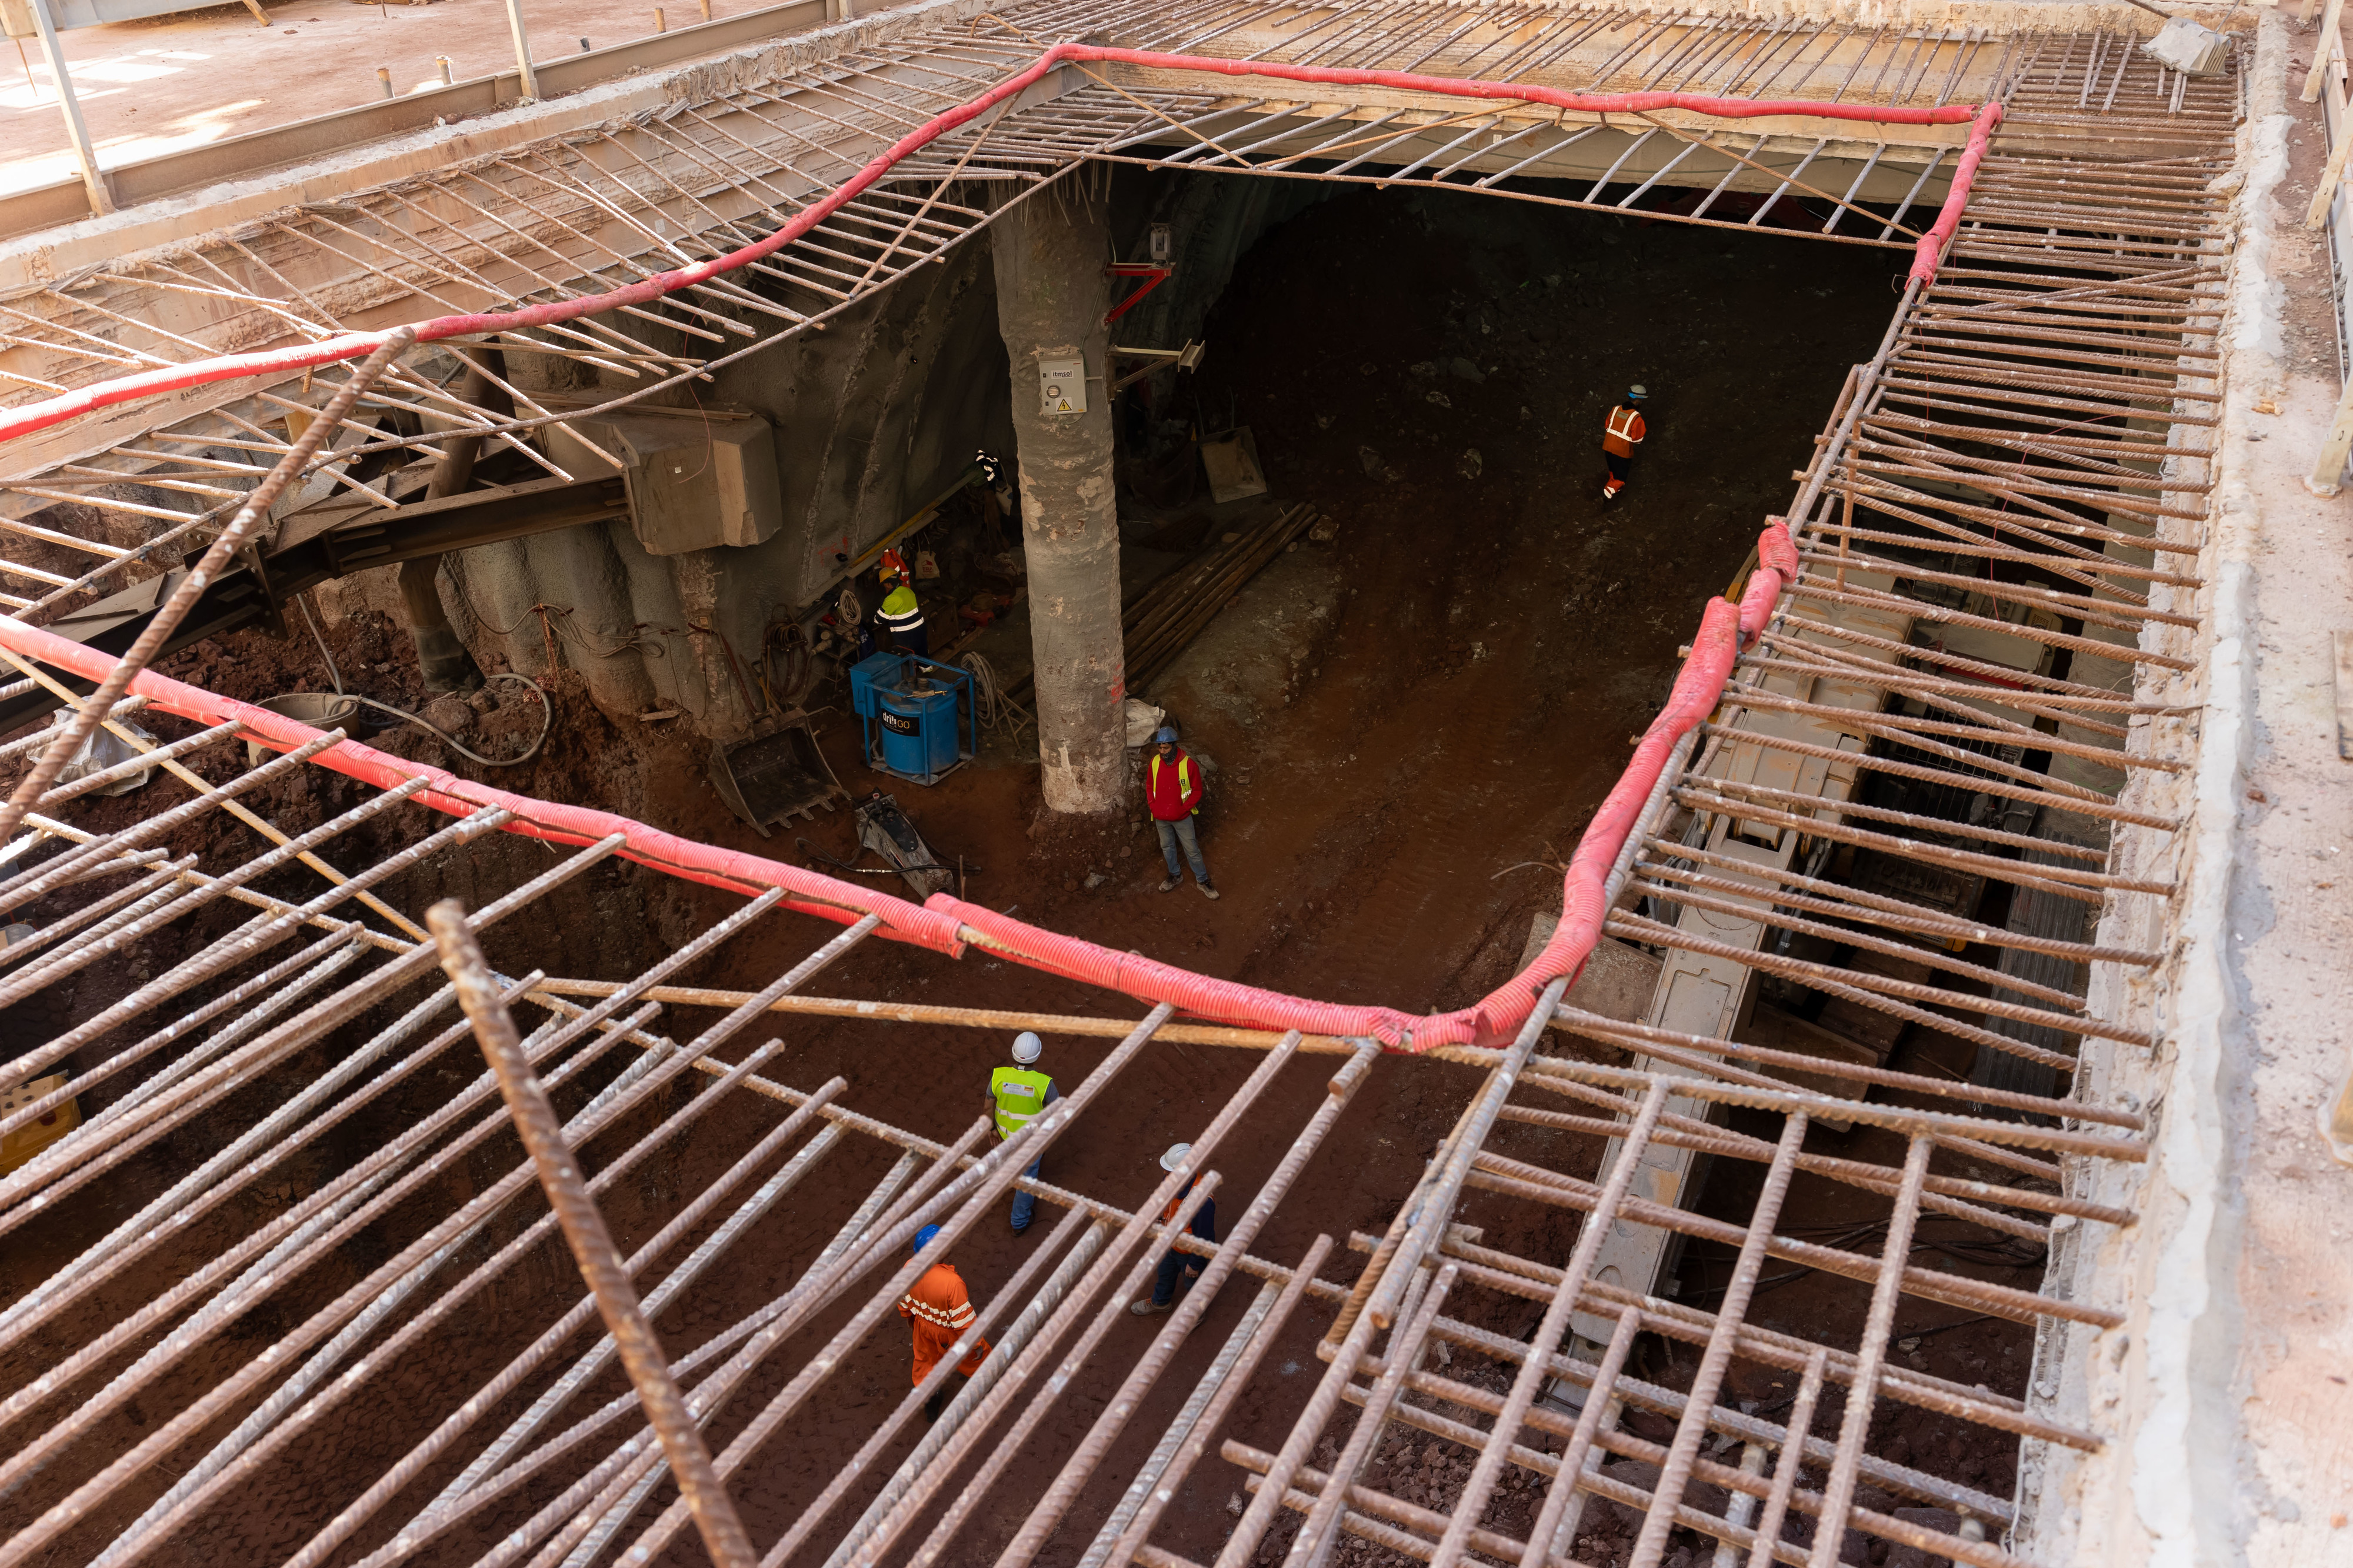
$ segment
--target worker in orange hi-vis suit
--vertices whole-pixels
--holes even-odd
[[[1605,503],[1614,501],[1627,481],[1635,447],[1643,441],[1648,430],[1639,407],[1648,395],[1644,387],[1638,384],[1631,387],[1624,403],[1614,405],[1607,418],[1603,441],[1604,460],[1608,469],[1601,496]]]
[[[940,1361],[977,1321],[964,1283],[953,1265],[942,1260],[933,1264],[898,1304],[899,1314],[911,1321],[913,1334],[913,1383],[920,1387]],[[977,1370],[992,1347],[981,1338],[959,1364],[956,1374],[925,1400],[925,1421],[934,1423],[965,1380]],[[914,1239],[914,1252],[919,1255],[941,1229],[934,1225],[923,1227]]]

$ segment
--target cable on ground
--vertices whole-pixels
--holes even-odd
[[[516,757],[501,760],[482,756],[417,713],[346,690],[334,660],[304,597],[298,595],[295,601],[327,666],[335,696],[398,717],[430,732],[460,755],[488,767],[512,767],[529,762],[540,752],[553,727],[553,701],[544,689],[524,675],[497,672],[485,679],[517,681],[530,688],[539,698],[543,710],[540,731],[528,749]],[[311,695],[303,692],[280,695]]]

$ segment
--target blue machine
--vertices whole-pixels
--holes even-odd
[[[976,754],[977,723],[973,677],[965,669],[910,654],[878,653],[853,665],[849,671],[852,707],[863,728],[864,761],[871,769],[928,786]]]

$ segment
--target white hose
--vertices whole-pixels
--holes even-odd
[[[298,595],[295,601],[327,666],[336,698],[348,700],[398,717],[427,730],[459,754],[486,767],[512,767],[530,761],[539,753],[553,727],[553,703],[546,691],[534,681],[521,674],[502,673],[489,675],[486,680],[516,680],[531,688],[543,703],[542,728],[530,747],[517,757],[504,760],[491,759],[474,752],[417,714],[344,690],[339,670],[304,597]],[[300,693],[285,695],[316,695]]]
[[[1028,710],[1003,695],[992,665],[977,651],[965,654],[961,664],[973,676],[976,717],[983,725],[992,729],[1006,727],[1008,739],[1017,735],[1034,718]]]
[[[353,693],[342,693],[347,699],[396,716],[427,731],[461,755],[487,767],[512,767],[529,762],[540,752],[553,727],[553,704],[546,691],[528,677],[512,673],[499,673],[487,676],[486,680],[505,680],[520,682],[530,688],[539,698],[543,708],[541,729],[529,748],[515,757],[502,760],[489,758],[470,750],[448,733],[416,713]]]

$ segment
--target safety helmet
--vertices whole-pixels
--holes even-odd
[[[1189,1153],[1192,1146],[1189,1142],[1180,1142],[1171,1146],[1160,1158],[1160,1167],[1165,1171],[1175,1172]]]
[[[1645,387],[1640,384],[1634,384],[1629,389],[1628,396],[1630,401],[1638,402],[1646,398],[1648,395]]]
[[[938,1224],[924,1226],[916,1235],[913,1243],[913,1252],[919,1253],[940,1233],[941,1227]]]
[[[883,581],[905,575],[906,564],[904,559],[895,548],[884,550],[881,558],[878,576]]]
[[[1042,1040],[1036,1032],[1025,1031],[1018,1035],[1013,1044],[1011,1052],[1013,1060],[1018,1064],[1025,1067],[1037,1062],[1042,1051]]]
[[[1154,741],[1155,744],[1166,743],[1173,744],[1176,742],[1178,738],[1176,730],[1172,726],[1164,725],[1155,734]]]

